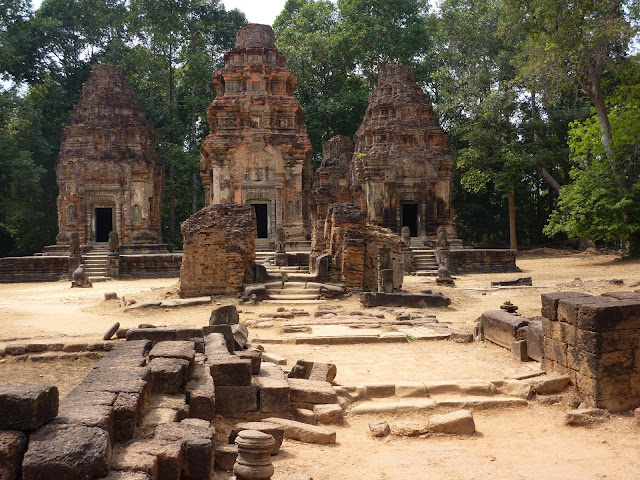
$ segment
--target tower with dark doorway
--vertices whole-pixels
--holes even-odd
[[[447,149],[447,136],[439,124],[438,118],[431,105],[429,98],[415,81],[413,69],[405,65],[392,64],[381,68],[378,84],[369,96],[369,104],[362,123],[354,136],[355,148],[353,163],[355,186],[354,191],[359,191],[360,198],[353,201],[365,208],[368,221],[400,233],[403,226],[409,227],[412,236],[435,238],[438,226],[444,226],[450,239],[456,236],[453,218],[453,211],[450,205],[452,158]]]
[[[157,244],[162,242],[160,217],[163,188],[163,169],[157,160],[155,132],[148,123],[134,90],[126,81],[119,67],[112,65],[96,66],[84,86],[79,100],[72,112],[62,140],[57,169],[59,233],[57,237],[57,245],[68,245],[72,233],[77,233],[82,244],[107,242],[111,231],[116,231],[123,245]]]

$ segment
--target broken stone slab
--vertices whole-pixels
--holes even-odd
[[[272,436],[275,442],[272,451],[272,455],[276,455],[279,451],[284,438],[284,426],[265,421],[259,422],[244,422],[236,424],[233,428],[229,436],[229,443],[233,444],[241,431],[248,430],[255,430]]]
[[[296,440],[307,443],[322,444],[336,444],[336,431],[323,427],[310,425],[292,420],[274,417],[267,417],[264,421],[281,425],[284,429],[284,438],[289,439]]]
[[[62,401],[60,407],[59,412],[55,419],[50,422],[50,425],[80,425],[90,427],[96,427],[101,429],[108,433],[110,439],[114,437],[113,410],[111,406],[103,405],[91,405],[87,404],[81,405],[74,405],[69,402]]]
[[[290,398],[292,403],[313,404],[322,404],[337,403],[337,395],[329,382],[323,382],[292,378],[288,378],[288,382],[290,387]]]
[[[273,363],[279,365],[287,365],[287,359],[284,357],[280,355],[269,352],[263,352],[262,355],[262,361],[265,362]]]
[[[511,347],[511,351],[512,355],[516,360],[521,362],[525,362],[529,360],[527,353],[527,344],[526,340],[520,340],[512,342]]]
[[[234,340],[234,348],[237,352],[237,350],[243,350],[247,344],[248,338],[248,331],[247,327],[242,324],[238,323],[238,324],[231,325],[231,328]]]
[[[101,428],[72,425],[46,425],[30,435],[28,448],[23,459],[23,480],[40,480],[45,479],[68,480],[90,480],[94,478],[106,476],[109,472],[109,466],[110,448],[108,434]]]
[[[532,277],[521,277],[513,280],[493,281],[491,282],[491,286],[532,286]]]
[[[393,306],[415,308],[440,307],[447,307],[451,302],[450,298],[446,297],[441,293],[388,293],[366,292],[361,294],[360,301],[365,307],[388,306]]]
[[[344,413],[342,409],[339,405],[335,404],[317,404],[313,406],[313,412],[319,424],[339,424],[343,422]]]
[[[237,445],[233,444],[224,444],[216,447],[215,456],[215,465],[219,470],[228,471],[232,471],[238,455],[238,449]]]
[[[506,348],[510,349],[513,342],[523,339],[526,333],[525,327],[528,325],[528,320],[522,317],[499,310],[485,311],[481,316],[480,320],[485,339]]]
[[[264,413],[284,413],[288,411],[290,406],[290,388],[289,383],[286,379],[282,370],[279,366],[272,364],[262,363],[260,370],[255,379],[258,389],[258,400],[259,410]]]
[[[461,410],[439,415],[432,415],[429,419],[429,431],[432,433],[437,433],[463,435],[472,435],[475,431],[475,425],[472,413],[467,410],[463,409]]]
[[[219,356],[208,356],[207,361],[215,386],[246,386],[251,384],[251,360],[239,358],[234,355],[223,355]]]
[[[181,391],[187,383],[189,375],[190,367],[189,361],[176,358],[172,358],[156,357],[149,362],[149,367],[151,375],[151,382],[153,391],[163,393],[177,393]]]
[[[534,391],[528,383],[521,381],[510,379],[501,380],[492,382],[496,387],[496,393],[503,395],[513,396],[529,400],[534,396]]]
[[[603,409],[593,408],[583,408],[566,411],[565,424],[571,426],[588,426],[600,423],[607,419],[609,415],[607,411]]]
[[[369,427],[372,437],[387,437],[390,433],[390,428],[389,424],[385,421],[374,421],[369,423]]]
[[[177,410],[170,408],[150,408],[143,417],[139,430],[142,437],[151,438],[154,434],[154,433],[159,425],[180,421],[182,413]]]
[[[239,315],[237,310],[234,305],[226,305],[212,309],[211,315],[209,321],[209,325],[233,325],[239,323]]]
[[[186,391],[189,407],[189,417],[212,421],[215,419],[215,389],[213,379],[210,373],[210,369],[203,365],[196,365],[192,375],[186,386]]]
[[[179,423],[171,423],[160,425],[156,428],[154,438],[163,441],[183,443],[183,463],[182,480],[209,480],[213,474],[213,464],[215,459],[214,448],[214,439],[215,431],[208,421],[190,418],[183,420]]]
[[[308,409],[302,408],[295,408],[294,413],[295,419],[300,422],[312,425],[317,425],[317,417],[313,411]]]
[[[405,420],[403,421],[399,421],[393,422],[390,426],[391,434],[395,436],[415,437],[429,433],[429,425],[430,424],[418,421]]]
[[[171,341],[176,340],[176,329],[169,327],[160,327],[156,328],[136,328],[128,329],[126,335],[126,341],[143,340],[150,340],[153,345],[162,341]]]
[[[364,384],[367,394],[367,398],[371,399],[376,398],[383,398],[394,397],[396,394],[396,386],[394,383],[378,382]]]
[[[160,307],[161,303],[162,302],[158,300],[156,301],[150,301],[138,302],[132,305],[127,306],[124,310],[124,311],[128,311],[147,308]]]
[[[252,384],[239,386],[215,385],[216,410],[218,413],[237,414],[244,414],[248,412],[256,412],[258,409],[258,391],[256,383],[250,383]]]
[[[110,340],[120,327],[120,322],[116,322],[113,326],[109,328],[103,337],[103,340]]]
[[[397,414],[408,413],[423,410],[428,410],[436,408],[436,404],[433,400],[416,398],[417,399],[402,399],[401,401],[391,402],[382,402],[378,401],[368,402],[363,402],[358,404],[353,407],[350,413],[353,415],[376,414]]]
[[[411,397],[428,397],[427,389],[424,383],[418,382],[412,382],[408,381],[406,382],[399,382],[395,384],[395,395],[400,398]]]
[[[27,437],[23,432],[7,430],[5,431],[0,431],[0,478],[9,480],[22,478],[22,467],[23,457],[27,447]]]
[[[570,377],[565,375],[546,375],[544,376],[538,377],[531,379],[529,383],[536,394],[543,395],[554,394],[562,392],[570,383]]]
[[[246,359],[250,360],[251,364],[251,374],[256,375],[259,373],[261,365],[262,357],[262,351],[255,349],[248,349],[235,352],[235,356],[242,359]]]
[[[59,400],[59,395],[57,387],[44,385],[0,385],[0,426],[0,430],[9,430],[32,431],[51,421],[58,414]]]
[[[473,343],[474,339],[473,333],[467,332],[461,330],[453,329],[448,329],[449,333],[449,340],[453,341],[457,343]]]

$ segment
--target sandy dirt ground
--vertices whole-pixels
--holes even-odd
[[[587,429],[563,425],[570,390],[564,401],[552,406],[532,401],[528,407],[474,411],[477,433],[474,437],[441,436],[375,439],[368,434],[368,423],[379,416],[346,417],[345,425],[336,427],[338,442],[335,446],[319,446],[287,441],[274,461],[276,471],[273,480],[285,480],[291,472],[308,473],[316,480],[360,479],[375,480],[404,479],[524,479],[593,480],[598,479],[635,480],[640,478],[640,429],[630,413],[615,415],[599,425]],[[150,308],[126,311],[127,305],[136,302],[177,297],[177,279],[96,282],[92,289],[71,289],[69,282],[0,285],[0,347],[11,343],[100,341],[103,333],[117,320],[125,328],[141,324],[206,326],[212,305],[173,309]],[[540,315],[540,293],[571,290],[597,294],[609,291],[632,291],[640,288],[640,261],[622,260],[613,255],[590,253],[574,254],[540,249],[518,257],[519,274],[469,274],[457,278],[455,287],[434,287],[433,278],[406,276],[404,288],[413,292],[432,288],[452,298],[451,307],[409,312],[431,315],[456,328],[471,331],[480,314],[510,299],[524,316]],[[336,382],[346,385],[376,381],[481,379],[492,380],[503,378],[523,368],[505,349],[486,343],[464,345],[445,341],[335,346],[316,346],[285,344],[265,345],[266,350],[286,357],[290,366],[299,358],[336,363],[338,370]],[[79,382],[94,363],[88,359],[52,364],[13,361],[0,358],[0,383],[47,383],[59,385],[62,395]],[[495,290],[488,288],[492,280],[505,280],[531,275],[534,287]],[[254,322],[260,313],[276,311],[277,305],[262,304],[254,306],[241,305],[241,321]],[[278,321],[268,328],[251,329],[259,338],[282,338],[282,322]],[[341,306],[345,311],[362,309],[356,295],[328,303]],[[116,292],[120,300],[104,301],[104,292]],[[237,298],[214,298],[219,304],[238,303]],[[383,419],[422,419],[420,413]],[[317,306],[295,306],[313,313]],[[310,323],[314,317],[305,317],[294,322]],[[622,284],[609,283],[613,279],[623,280]],[[214,478],[228,478],[221,473]]]

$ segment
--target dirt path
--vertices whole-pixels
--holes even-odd
[[[372,439],[368,432],[368,424],[375,416],[348,417],[345,425],[337,428],[338,444],[332,447],[286,442],[280,455],[274,458],[276,470],[273,480],[285,480],[290,472],[310,473],[314,480],[335,480],[349,478],[372,480],[409,479],[500,479],[591,480],[601,479],[632,480],[640,479],[640,428],[629,414],[614,416],[603,424],[590,428],[571,428],[562,423],[566,406],[549,406],[533,403],[527,407],[473,412],[478,433],[472,438],[446,437]],[[54,339],[65,335],[75,341],[99,341],[106,330],[117,320],[124,327],[134,327],[143,322],[159,325],[207,325],[212,305],[175,309],[144,309],[126,312],[126,303],[176,297],[176,279],[97,282],[92,289],[71,289],[68,282],[0,285],[0,345],[25,341],[12,339]],[[640,261],[623,261],[609,255],[540,253],[522,256],[518,261],[522,274],[478,274],[457,277],[455,287],[436,288],[431,278],[406,276],[404,288],[411,291],[433,288],[451,297],[452,305],[446,309],[422,310],[420,314],[431,314],[454,327],[471,331],[482,311],[498,308],[506,299],[514,302],[524,316],[540,315],[540,293],[563,290],[583,291],[595,294],[617,290],[628,291],[640,288]],[[387,344],[336,346],[268,345],[266,350],[285,356],[291,365],[298,358],[336,363],[338,369],[337,382],[345,384],[380,381],[467,379],[495,380],[515,372],[520,366],[506,350],[487,343],[462,345],[445,341]],[[18,363],[0,358],[0,383],[58,383],[63,394],[79,381],[93,363],[87,360],[62,364]],[[496,290],[487,288],[492,280],[512,279],[520,276],[532,276],[534,287]],[[242,306],[241,321],[256,319],[260,313],[275,311],[277,305]],[[262,338],[282,335],[282,321],[276,321],[271,328],[255,330]],[[346,310],[362,310],[356,296],[332,302]],[[116,291],[121,300],[104,302],[104,292]],[[237,303],[237,298],[215,298],[218,303]],[[611,284],[610,279],[622,279],[623,284]],[[313,316],[295,321],[311,322]],[[303,306],[313,314],[316,308]],[[421,418],[415,414],[404,418]],[[228,477],[217,473],[219,479]]]

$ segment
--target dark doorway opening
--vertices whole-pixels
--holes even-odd
[[[402,206],[402,227],[406,226],[409,227],[412,237],[418,237],[418,204],[414,203],[403,203]]]
[[[257,225],[257,238],[268,238],[268,227],[267,208],[267,204],[252,204],[253,208],[255,209]]]
[[[96,242],[108,242],[109,238],[109,234],[113,229],[112,208],[95,208],[96,230]]]

